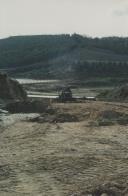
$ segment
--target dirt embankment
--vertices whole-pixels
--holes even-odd
[[[10,78],[5,74],[1,73],[0,74],[0,99],[5,99],[20,100],[25,100],[27,97],[27,95],[24,89],[23,88],[17,81]]]
[[[117,101],[128,102],[128,84],[124,84],[126,85],[120,86],[111,90],[105,90],[98,95],[97,98],[100,99],[111,101]]]

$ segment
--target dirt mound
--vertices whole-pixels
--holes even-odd
[[[27,94],[26,93],[20,84],[15,80],[11,79],[5,74],[0,73],[0,99],[6,99],[21,100],[25,100],[27,98]]]
[[[119,87],[109,91],[110,90],[105,91],[100,94],[99,94],[97,98],[105,99],[115,101],[113,100],[118,101],[128,101],[128,84],[126,84],[124,85]]]
[[[96,113],[94,118],[93,121],[92,120],[90,124],[92,125],[105,126],[107,126],[117,124],[117,123],[123,125],[127,125],[128,123],[128,114],[122,113],[123,112],[119,112],[112,110],[103,110],[105,111],[101,111]]]
[[[122,100],[128,99],[128,84],[125,85],[115,90],[113,96],[114,97],[118,99],[119,98],[120,99],[124,99]]]
[[[11,113],[42,113],[46,111],[49,105],[50,104],[46,101],[38,101],[30,100],[32,101],[25,100],[27,101],[19,101],[7,104],[5,108],[5,109]]]
[[[44,123],[45,122],[54,123],[58,123],[73,122],[77,122],[80,120],[74,115],[70,115],[72,114],[65,113],[51,114],[46,113],[41,116],[37,118],[30,120],[32,122]]]
[[[96,118],[99,119],[99,118],[104,119],[114,119],[112,120],[117,119],[125,115],[122,113],[111,110],[104,110],[106,111],[102,111],[98,113]]]

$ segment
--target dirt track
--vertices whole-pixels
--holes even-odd
[[[37,196],[84,196],[90,193],[96,195],[106,192],[109,196],[109,191],[113,195],[124,195],[128,194],[127,186],[128,184],[128,126],[123,126],[119,125],[100,127],[88,127],[88,120],[86,116],[88,112],[91,112],[91,116],[95,111],[101,110],[106,107],[107,109],[113,107],[106,104],[93,102],[95,103],[75,104],[59,104],[54,106],[57,107],[61,110],[79,116],[81,121],[77,122],[53,123],[17,122],[4,130],[1,130],[0,145],[0,196],[20,196],[24,195]],[[127,113],[127,108],[123,107],[123,109],[113,106],[117,110],[122,110]]]

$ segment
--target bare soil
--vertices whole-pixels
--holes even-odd
[[[128,115],[128,104],[97,102],[88,102],[84,103],[77,103],[53,104],[53,108],[58,112],[54,115],[57,117],[58,113],[69,114],[75,116],[74,121],[65,122],[69,120],[61,121],[43,122],[17,121],[12,125],[0,130],[0,195],[3,196],[80,196],[92,195],[97,196],[104,195],[117,195],[126,196],[128,193],[128,126],[116,124],[112,126],[89,126],[89,122],[95,119],[104,110],[108,111],[112,110],[116,112],[121,112]]]

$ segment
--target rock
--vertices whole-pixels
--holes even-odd
[[[15,80],[8,77],[7,74],[0,73],[0,99],[9,100],[7,99],[16,100],[25,100],[27,97],[27,95],[25,91],[19,83],[20,82],[18,82]]]

